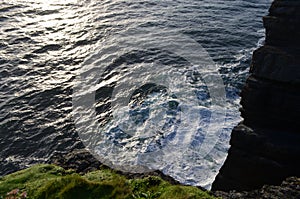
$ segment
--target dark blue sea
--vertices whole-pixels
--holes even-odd
[[[261,17],[267,14],[272,0],[84,0],[14,0],[0,2],[0,176],[34,164],[47,162],[54,154],[66,154],[76,149],[86,148],[102,162],[114,168],[131,172],[142,172],[152,170],[160,170],[164,173],[185,184],[202,186],[209,188],[226,158],[232,128],[242,120],[239,111],[239,95],[249,71],[253,51],[264,42],[264,30]]]

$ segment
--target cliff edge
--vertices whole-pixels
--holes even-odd
[[[300,0],[275,0],[272,4],[269,10],[269,14],[263,18],[264,26],[266,30],[266,35],[265,44],[254,52],[249,76],[241,93],[241,113],[244,121],[234,128],[232,134],[230,143],[231,147],[227,159],[224,164],[214,182],[212,188],[214,190],[222,190],[226,191],[233,190],[251,190],[261,188],[264,184],[277,185],[281,184],[284,179],[291,176],[300,176],[300,62]]]

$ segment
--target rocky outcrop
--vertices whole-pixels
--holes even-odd
[[[56,165],[61,167],[67,170],[69,169],[73,170],[78,173],[83,174],[89,172],[98,170],[100,167],[103,168],[109,168],[101,163],[101,162],[94,157],[90,152],[85,149],[76,149],[68,153],[63,154],[61,153],[56,153],[52,155],[49,159],[47,163]],[[180,183],[171,177],[164,174],[160,171],[157,171],[159,170],[142,173],[131,173],[115,170],[115,172],[121,175],[123,175],[130,179],[133,179],[144,178],[148,176],[154,176],[159,177],[171,184],[174,185],[179,185]],[[202,191],[206,190],[198,186],[198,188],[204,190]]]
[[[241,93],[241,113],[244,121],[234,128],[230,142],[231,146],[228,157],[215,180],[212,187],[213,190],[250,190],[260,188],[266,184],[278,185],[286,178],[290,176],[300,176],[300,1],[296,0],[275,0],[272,4],[268,15],[263,18],[264,26],[266,29],[266,38],[264,46],[256,50],[253,55],[249,78],[247,79],[246,84]]]
[[[239,192],[233,191],[228,192],[216,191],[214,195],[223,199],[276,199],[284,199],[282,198],[291,199],[299,199],[300,197],[300,178],[291,177],[282,182],[283,183],[279,186],[264,185],[262,188],[258,190],[248,191]]]
[[[78,173],[85,173],[99,169],[102,165],[99,160],[96,159],[90,152],[85,149],[76,149],[67,153],[54,153],[49,159],[47,163],[57,165],[65,169],[71,169],[77,172]]]

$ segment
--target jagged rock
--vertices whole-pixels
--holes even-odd
[[[263,18],[266,31],[266,40],[265,45],[254,52],[250,71],[250,75],[241,93],[241,113],[244,120],[233,130],[230,142],[231,146],[228,157],[215,180],[212,187],[213,190],[251,190],[260,188],[266,184],[278,185],[286,178],[290,176],[300,176],[300,124],[299,120],[300,110],[300,21],[300,1],[292,0],[275,0],[270,9],[270,14]]]
[[[84,149],[75,149],[75,150],[68,153],[56,153],[52,155],[49,159],[48,163],[54,164],[60,166],[65,169],[72,169],[79,173],[85,173],[91,171],[97,170],[102,165],[91,153]]]

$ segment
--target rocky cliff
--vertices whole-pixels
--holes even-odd
[[[287,177],[292,176],[300,176],[300,0],[275,0],[272,4],[269,10],[269,15],[263,18],[264,26],[266,30],[266,37],[265,44],[254,52],[249,76],[241,93],[241,113],[244,121],[234,128],[230,142],[231,146],[228,157],[213,184],[212,190],[249,190],[259,188],[266,184],[278,185]]]
[[[264,185],[261,189],[248,191],[244,191],[240,192],[234,191],[225,192],[221,191],[215,191],[214,195],[223,199],[299,199],[300,197],[300,178],[291,177],[282,182],[283,183],[279,186],[269,185]]]

